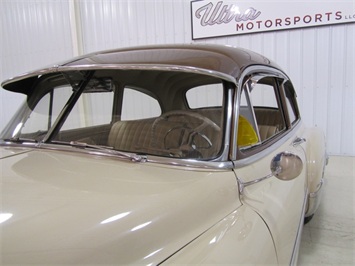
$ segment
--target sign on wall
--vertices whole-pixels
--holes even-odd
[[[353,0],[326,1],[310,0],[306,1],[296,0],[281,1],[257,0],[252,1],[238,0],[227,0],[219,1],[215,0],[207,1],[196,0],[191,2],[192,30],[192,38],[196,39],[232,35],[260,32],[319,26],[325,25],[355,22],[355,6]]]

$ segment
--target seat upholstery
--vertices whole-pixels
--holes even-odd
[[[279,111],[275,109],[265,108],[255,108],[255,112],[256,118],[258,124],[259,132],[261,138],[261,142],[273,136],[285,127],[285,124],[281,115]]]
[[[185,125],[192,130],[202,123],[194,118],[188,117],[175,117],[172,119],[160,119],[152,118],[139,120],[121,121],[114,123],[108,137],[108,146],[112,147],[117,150],[136,152],[145,152],[160,155],[168,155],[170,151],[166,148],[179,149],[179,138],[181,138],[181,128]],[[207,158],[215,156],[219,150],[221,141],[220,136],[215,130],[208,126],[204,129],[202,129],[200,133],[204,135],[212,142],[213,146],[208,149],[199,149],[203,158]],[[195,141],[197,145],[205,146],[206,142],[200,136],[196,136]]]
[[[260,125],[257,127],[259,128],[259,132],[261,140],[263,141],[273,136],[278,132],[278,128],[276,126]]]
[[[149,146],[151,140],[150,138],[151,126],[155,119],[143,119],[145,120],[123,121],[118,121],[113,125],[109,134],[108,141],[108,145],[118,150],[131,151],[138,151],[140,147]]]

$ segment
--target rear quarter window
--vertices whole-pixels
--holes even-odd
[[[195,87],[191,89],[186,92],[186,98],[189,108],[193,109],[211,107],[221,107],[223,102],[223,86],[222,82],[217,84],[211,84],[200,86]]]
[[[122,106],[122,110],[121,119],[122,121],[127,120],[135,120],[148,118],[157,117],[161,115],[162,111],[158,101],[154,98],[149,95],[134,89],[127,87],[124,90]]]

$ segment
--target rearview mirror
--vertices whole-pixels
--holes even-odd
[[[273,158],[273,159],[270,166],[272,174],[276,177],[281,180],[291,180],[297,177],[301,174],[303,167],[303,163],[300,157],[292,153],[288,152],[282,152],[278,154]]]

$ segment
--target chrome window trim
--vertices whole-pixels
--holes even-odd
[[[232,169],[233,165],[231,161],[201,161],[193,159],[173,159],[166,157],[151,156],[147,156],[147,162],[170,166],[185,167],[197,169],[219,170],[228,169]]]
[[[230,161],[202,161],[194,159],[180,159],[147,155],[145,160],[141,162],[135,161],[132,163],[150,163],[163,165],[173,167],[183,167],[195,169],[205,169],[210,171],[225,170],[233,168],[233,163]],[[12,147],[33,148],[31,149],[58,151],[65,152],[86,154],[90,155],[106,157],[123,161],[130,162],[128,158],[123,156],[106,153],[105,152],[87,149],[82,149],[69,146],[65,145],[45,143],[35,143],[25,142],[21,143],[4,142],[0,142],[0,146],[7,147]],[[133,156],[136,153],[132,153]]]
[[[29,74],[25,74],[16,78],[7,80],[1,84],[4,85],[35,76],[33,74],[43,75],[49,73],[56,73],[80,70],[103,70],[107,69],[128,70],[145,70],[176,71],[206,75],[216,77],[233,84],[233,87],[228,88],[228,95],[225,96],[229,99],[226,105],[225,130],[221,147],[221,154],[215,158],[208,161],[203,161],[195,159],[180,159],[147,155],[147,162],[157,163],[161,164],[187,167],[213,169],[232,169],[233,165],[231,161],[229,161],[229,149],[232,115],[233,109],[232,107],[233,101],[232,97],[236,87],[236,79],[229,75],[219,72],[193,67],[170,65],[157,65],[143,64],[99,65],[91,64],[93,65],[77,66],[55,66],[46,70],[37,71]],[[53,130],[52,128],[46,135],[43,143],[25,143],[34,148],[41,148],[53,150],[57,150],[86,153],[90,154],[120,158],[119,156],[96,151],[82,149],[82,150],[57,144],[45,143]],[[19,146],[24,144],[6,142],[5,145],[14,145]],[[4,143],[0,143],[0,145],[4,145]]]
[[[238,87],[236,91],[235,101],[234,105],[235,113],[232,123],[233,132],[231,138],[231,153],[230,151],[232,161],[238,161],[238,155],[237,157],[238,151],[237,140],[238,126],[239,108],[241,95],[244,84],[244,80],[247,76],[252,74],[255,76],[264,77],[268,76],[273,77],[285,79],[289,80],[288,76],[280,70],[272,67],[260,65],[256,65],[245,68],[237,80]],[[264,154],[264,151],[261,151],[256,154],[250,156],[253,157],[259,154],[259,153]],[[267,147],[266,150],[272,149],[272,147]],[[288,134],[286,133],[279,133],[282,134]],[[275,142],[272,146],[275,146]],[[241,159],[239,160],[245,160]]]
[[[233,113],[233,95],[235,92],[237,86],[233,82],[234,88],[228,88],[228,92],[226,96],[227,98],[228,96],[228,102],[226,103],[225,110],[227,112],[225,116],[224,130],[224,135],[223,137],[224,143],[222,143],[221,148],[222,152],[220,156],[213,161],[217,161],[221,162],[225,161],[229,161],[230,142],[231,142],[230,138],[231,138],[232,127]],[[222,147],[223,145],[223,149],[222,151]]]
[[[205,161],[194,159],[182,159],[156,156],[152,155],[147,155],[146,162],[159,164],[163,165],[194,168],[214,170],[227,169],[233,169],[233,163],[229,159],[229,146],[231,130],[231,123],[233,112],[233,95],[236,87],[234,79],[231,87],[227,88],[227,102],[225,108],[226,113],[225,122],[225,127],[226,129],[224,133],[223,140],[224,141],[221,145],[221,154],[215,158]],[[127,162],[127,158],[121,157],[119,155],[109,154],[101,151],[86,149],[80,149],[73,147],[64,145],[42,142],[36,143],[28,142],[16,143],[3,141],[2,143],[0,140],[0,146],[12,146],[21,147],[25,146],[30,148],[43,149],[68,152],[76,152],[119,159]],[[49,133],[49,131],[45,137],[46,140]]]
[[[284,102],[285,116],[286,120],[288,123],[288,125],[292,127],[292,125],[293,125],[299,121],[301,116],[300,113],[298,104],[297,99],[297,94],[295,90],[291,80],[289,79],[285,79],[280,85],[280,91],[282,95],[284,98]],[[286,84],[288,80],[291,83],[293,92],[295,97],[291,100],[295,100],[295,102],[291,103],[290,101],[291,109],[292,109],[291,112],[293,112],[296,119],[293,121],[290,120],[290,111],[287,104],[285,82]]]

